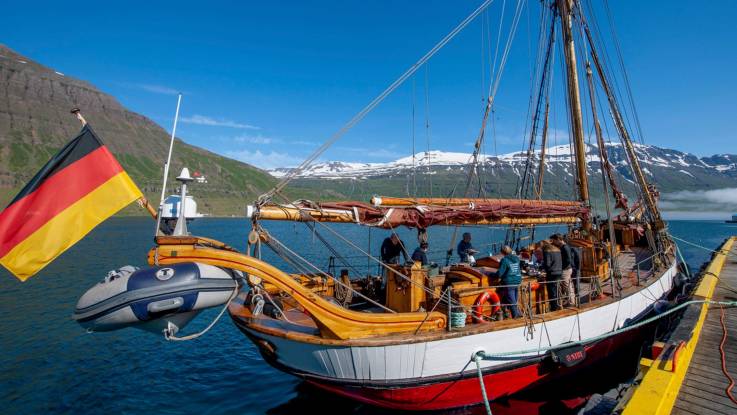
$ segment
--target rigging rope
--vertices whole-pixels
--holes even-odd
[[[470,165],[464,193],[463,197],[468,197],[474,173],[479,174],[477,173],[478,163],[478,157],[481,149],[490,112],[493,106],[494,102],[509,54],[516,32],[522,12],[527,0],[518,0],[517,7],[513,18],[509,36],[507,40],[500,64],[499,70],[495,75],[494,81],[490,86],[487,102],[482,120],[482,125],[474,145],[474,151],[472,155],[472,161]],[[452,254],[452,250],[456,240],[459,226],[455,226],[449,245],[446,257],[446,265],[448,265]]]
[[[330,274],[326,273],[310,262],[289,248],[265,230],[261,229],[262,232],[269,236],[269,241],[266,245],[273,249],[271,242],[273,241],[283,249],[287,251],[292,255],[299,259],[322,275],[331,279],[336,283],[352,291],[357,295],[374,305],[392,313],[396,313],[396,312],[373,300],[352,288]]]
[[[413,187],[412,196],[417,196],[416,169],[416,162],[415,129],[415,118],[416,96],[416,85],[415,78],[413,75],[412,82],[412,100],[411,123],[411,128],[412,150],[412,183]],[[407,192],[409,197],[409,190],[408,192]]]
[[[638,136],[640,144],[644,144],[644,139],[641,125],[634,99],[634,97],[625,64],[618,37],[616,33],[614,18],[609,7],[608,0],[604,0],[604,3],[610,25],[609,26],[613,39],[624,81],[632,113],[638,133]]]
[[[525,166],[523,174],[518,180],[517,198],[528,197],[532,179],[532,173],[536,139],[537,137],[542,107],[550,81],[551,67],[551,57],[555,40],[555,25],[556,13],[552,12],[551,17],[549,33],[546,39],[547,40],[542,65],[540,69],[540,75],[539,86],[537,90],[536,102],[532,118],[532,126],[530,130],[530,135]],[[545,113],[547,114],[547,108]]]
[[[425,126],[426,146],[427,168],[427,173],[425,177],[428,183],[428,193],[429,197],[433,197],[432,175],[430,174],[431,170],[431,150],[430,144],[431,140],[430,127],[430,109],[429,86],[429,62],[425,67]]]
[[[360,111],[335,133],[312,154],[297,167],[289,172],[272,190],[260,196],[256,206],[262,206],[269,201],[276,194],[282,191],[287,184],[308,167],[334,143],[359,122],[388,96],[402,84],[461,31],[482,12],[495,1],[493,0],[486,0],[460,23],[428,52],[416,62],[382,92]]]
[[[650,189],[650,186],[645,177],[626,126],[615,95],[613,94],[609,80],[604,71],[599,55],[596,51],[594,42],[588,25],[582,12],[579,15],[581,24],[585,35],[591,49],[591,57],[602,87],[608,99],[610,112],[616,126],[631,168],[638,185],[637,188],[646,207],[645,211],[651,220],[655,221],[659,227],[661,223],[661,216],[656,203]],[[659,236],[659,242],[663,242]]]

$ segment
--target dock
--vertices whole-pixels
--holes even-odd
[[[641,363],[642,374],[639,382],[620,403],[614,412],[626,415],[643,414],[716,415],[737,414],[737,405],[730,400],[726,393],[729,381],[722,369],[723,362],[720,347],[724,336],[727,336],[723,346],[727,372],[737,381],[737,308],[697,302],[686,307],[680,320],[666,342],[653,348],[660,350],[655,359],[642,358]],[[703,272],[701,280],[693,293],[693,300],[733,301],[737,299],[737,237],[731,237],[725,241]],[[737,386],[732,393],[737,396]]]

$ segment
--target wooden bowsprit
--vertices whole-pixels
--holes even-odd
[[[413,334],[419,330],[443,330],[446,325],[446,316],[438,312],[427,313],[419,312],[383,314],[379,313],[366,313],[349,310],[326,300],[302,285],[290,276],[271,265],[256,258],[230,250],[216,248],[216,241],[208,240],[209,247],[193,243],[193,237],[178,238],[169,236],[165,241],[159,240],[160,245],[149,252],[148,261],[151,265],[157,264],[162,265],[186,262],[196,262],[241,271],[247,274],[256,276],[273,285],[289,295],[311,315],[324,338],[341,339],[361,338],[401,333]]]

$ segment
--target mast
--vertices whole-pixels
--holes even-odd
[[[550,106],[549,99],[549,96],[546,97],[546,104],[543,128],[542,138],[541,149],[538,173],[538,180],[536,192],[538,201],[542,198],[543,188],[543,180],[545,169],[545,156],[547,143],[547,139],[549,123],[549,110]]]
[[[588,26],[584,23],[584,31],[591,49],[591,57],[605,93],[606,93],[611,113],[616,127],[622,140],[623,146],[626,152],[632,168],[635,178],[639,185],[641,194],[646,206],[652,217],[656,230],[662,230],[665,226],[657,206],[655,198],[651,192],[650,186],[645,177],[638,158],[633,144],[625,125],[625,123],[617,105],[615,98],[605,74],[597,52],[594,46],[594,42]]]
[[[572,11],[575,0],[556,0],[561,22],[566,69],[569,110],[573,138],[577,172],[577,178],[580,200],[589,205],[589,194],[588,179],[586,169],[586,152],[584,140],[583,119],[578,77],[576,56],[572,30]],[[590,223],[586,220],[583,227],[590,228]]]

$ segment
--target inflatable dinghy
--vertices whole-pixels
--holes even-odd
[[[189,263],[182,263],[169,266],[140,269],[130,266],[126,266],[110,272],[106,278],[87,291],[78,301],[73,317],[77,322],[90,331],[110,331],[132,326],[159,333],[166,329],[173,334],[189,322],[200,312],[205,309],[225,304],[236,292],[238,285],[236,279],[239,275],[207,264]]]

